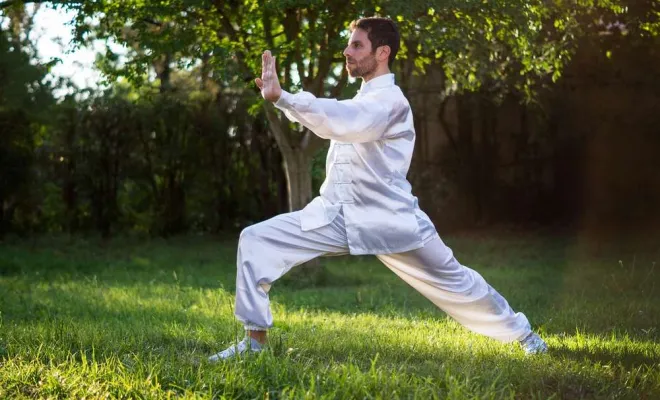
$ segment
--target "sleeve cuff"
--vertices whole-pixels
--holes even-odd
[[[283,110],[287,109],[292,108],[293,104],[293,95],[290,93],[284,90],[282,90],[282,92],[278,100],[274,103],[275,107],[276,107]]]

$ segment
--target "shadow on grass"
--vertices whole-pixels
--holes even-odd
[[[447,334],[430,342],[397,334],[395,328],[379,333],[359,325],[310,324],[304,321],[284,323],[274,331],[272,353],[276,358],[286,358],[289,362],[291,383],[300,384],[300,375],[312,376],[333,366],[345,368],[353,365],[368,376],[375,366],[387,372],[427,379],[433,384],[442,385],[449,375],[467,380],[472,379],[485,388],[497,381],[502,383],[502,388],[514,387],[517,393],[557,393],[562,398],[581,398],[600,395],[604,380],[609,386],[606,393],[629,393],[640,388],[627,386],[604,371],[587,374],[579,372],[582,365],[599,363],[621,364],[630,370],[642,364],[653,365],[656,360],[636,349],[623,354],[600,349],[574,350],[564,346],[554,348],[546,358],[524,359],[518,349],[490,341],[484,341],[476,336],[456,342]],[[165,306],[152,306],[135,301],[119,305],[96,301],[96,295],[114,287],[106,287],[83,295],[69,293],[67,287],[32,287],[32,293],[15,293],[7,301],[13,301],[12,307],[3,307],[4,325],[23,327],[25,333],[33,326],[35,334],[31,337],[13,337],[12,353],[19,343],[32,350],[24,355],[33,357],[42,345],[53,348],[41,356],[65,360],[73,353],[80,362],[83,352],[89,360],[94,352],[97,358],[119,357],[129,367],[132,359],[158,361],[169,360],[191,367],[242,332],[230,316],[221,311],[212,316],[197,312],[186,306],[187,299],[171,301]],[[183,388],[191,383],[173,371],[171,376],[164,380]],[[393,324],[385,314],[373,313],[381,325]],[[265,369],[246,370],[253,375],[265,374]],[[396,315],[398,307],[392,307],[390,316]],[[343,307],[337,312],[348,312]],[[287,309],[286,301],[281,305]]]
[[[272,351],[276,357],[288,357],[304,365],[309,362],[319,366],[337,364],[355,364],[364,372],[370,371],[375,365],[386,370],[441,382],[449,375],[468,380],[475,379],[485,386],[498,382],[507,387],[514,387],[517,393],[525,397],[533,393],[542,393],[545,399],[551,392],[561,398],[583,398],[605,393],[632,394],[640,390],[613,378],[608,371],[601,370],[592,374],[584,373],[585,364],[567,364],[568,360],[584,357],[593,362],[609,360],[613,363],[634,367],[639,365],[629,364],[630,359],[623,359],[614,354],[598,351],[591,354],[573,353],[569,350],[551,351],[548,355],[533,357],[524,357],[516,346],[481,340],[454,342],[450,336],[432,343],[426,343],[422,340],[399,338],[394,331],[389,335],[376,335],[360,326],[350,327],[315,326],[314,332],[309,334],[309,326],[305,324],[291,324],[290,338],[271,339],[276,343]],[[297,336],[307,336],[303,342],[315,341],[315,345],[302,348],[296,346]],[[637,362],[653,365],[654,360],[638,354]],[[288,351],[287,346],[295,347]]]
[[[206,289],[234,291],[236,240],[187,237],[174,240],[157,240],[138,242],[126,241],[104,246],[83,242],[56,242],[33,246],[5,246],[0,249],[0,287],[5,276],[7,285],[21,285],[29,291],[32,284],[67,281],[132,287],[158,284],[169,285],[177,289]],[[601,284],[598,277],[582,275],[582,265],[577,264],[568,239],[550,241],[470,238],[447,241],[460,261],[476,270],[507,299],[515,310],[525,313],[533,326],[548,334],[556,334],[575,331],[576,321],[587,321],[579,327],[594,334],[609,333],[611,328],[606,324],[596,324],[589,304],[582,308],[571,310],[571,319],[564,318],[562,307],[585,295],[581,286],[588,289]],[[400,316],[419,319],[443,319],[446,315],[398,278],[374,257],[341,256],[321,258],[322,267],[310,274],[298,267],[275,283],[271,295],[273,302],[289,310],[303,310],[320,313],[329,311],[347,314],[372,314],[385,317]],[[630,332],[631,337],[648,339],[638,332]],[[636,282],[630,280],[629,285],[634,292]],[[613,294],[603,289],[602,294]]]
[[[98,357],[111,357],[116,355],[139,354],[149,357],[185,352],[209,354],[217,349],[219,342],[229,336],[236,337],[243,333],[243,328],[234,319],[230,312],[223,312],[222,308],[229,310],[229,303],[222,298],[217,300],[219,311],[208,310],[197,312],[194,307],[198,300],[199,292],[191,293],[185,289],[173,288],[164,302],[158,302],[158,296],[164,295],[147,284],[142,291],[135,282],[131,292],[135,296],[120,300],[108,299],[104,297],[111,291],[125,286],[86,287],[81,290],[79,286],[72,292],[69,287],[48,284],[32,285],[29,289],[15,288],[5,291],[0,304],[2,311],[2,324],[6,333],[4,349],[0,355],[6,356],[10,350],[27,351],[32,356],[48,357],[53,356],[65,357],[69,354],[85,354],[90,358],[93,352]]]
[[[654,366],[657,362],[659,355],[652,355],[645,351],[640,349],[634,350],[627,350],[624,355],[617,351],[609,350],[601,347],[597,349],[583,348],[578,349],[561,346],[555,346],[549,348],[549,355],[555,358],[565,360],[572,360],[578,362],[588,362],[592,364],[601,364],[606,365],[610,364],[622,366],[627,369],[631,369],[639,367],[643,365],[650,367]]]

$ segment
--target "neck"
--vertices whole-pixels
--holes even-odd
[[[385,75],[390,73],[390,70],[387,64],[380,66],[375,70],[371,74],[363,76],[362,78],[365,83],[370,81],[371,80],[380,76]]]

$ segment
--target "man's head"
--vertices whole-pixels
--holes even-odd
[[[367,80],[371,79],[377,72],[388,71],[394,60],[399,49],[400,37],[396,24],[388,18],[370,17],[372,18],[362,18],[352,22],[350,26],[351,34],[348,45],[343,54],[346,58],[346,67],[351,77],[361,77]]]

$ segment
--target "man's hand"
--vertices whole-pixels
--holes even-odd
[[[261,91],[262,96],[266,101],[275,102],[280,98],[282,91],[276,70],[275,59],[267,49],[262,56],[262,78],[255,78],[255,82]]]

